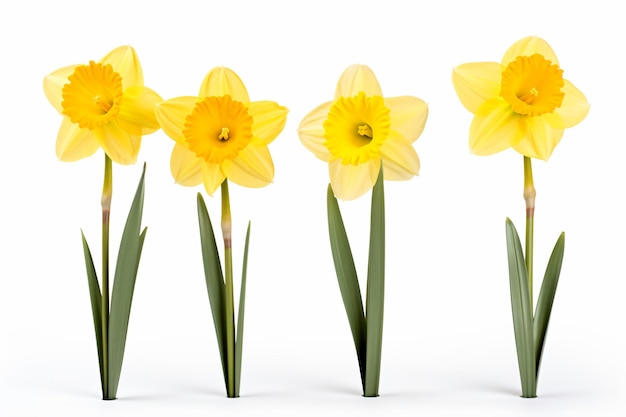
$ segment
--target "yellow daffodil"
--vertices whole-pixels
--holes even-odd
[[[589,105],[584,95],[570,82],[563,78],[563,71],[552,48],[543,39],[536,37],[526,37],[513,44],[506,52],[501,62],[480,62],[463,64],[454,69],[452,79],[457,94],[462,103],[474,116],[470,129],[469,145],[472,152],[479,155],[490,155],[512,147],[523,156],[547,160],[561,139],[565,128],[572,127],[584,119],[589,110]]]
[[[171,171],[177,183],[187,186],[193,186],[203,183],[207,192],[212,195],[221,183],[227,178],[240,185],[253,188],[265,186],[273,180],[274,168],[268,146],[282,130],[286,121],[287,109],[271,101],[250,102],[247,90],[238,75],[228,68],[220,67],[210,71],[202,83],[198,97],[179,97],[159,103],[156,108],[156,116],[165,133],[176,141],[170,160]]]
[[[112,160],[121,164],[130,164],[135,162],[140,148],[142,135],[152,133],[160,128],[153,113],[155,104],[162,100],[157,93],[143,85],[143,74],[137,55],[131,46],[122,46],[113,50],[98,62],[91,61],[85,65],[72,65],[56,70],[44,78],[44,91],[49,101],[64,117],[57,137],[56,152],[59,159],[65,161],[74,161],[93,155],[100,146]]]
[[[412,145],[423,131],[428,113],[427,105],[419,98],[407,96],[388,98],[384,98],[378,81],[370,68],[363,65],[354,65],[347,68],[341,76],[337,85],[334,101],[324,103],[305,116],[298,129],[299,136],[303,144],[320,159],[329,163],[330,182],[335,196],[344,200],[354,199],[362,195],[372,188],[378,176],[382,161],[385,180],[407,180],[418,174],[420,165],[418,156]]]

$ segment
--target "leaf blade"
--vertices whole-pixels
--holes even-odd
[[[366,338],[366,375],[364,396],[368,397],[378,396],[382,350],[384,310],[385,258],[385,215],[383,169],[382,165],[378,177],[373,189],[372,194],[370,236],[370,241],[368,263],[368,272],[366,302],[366,323],[367,327]]]
[[[565,234],[561,233],[554,247],[548,263],[540,291],[537,304],[535,317],[533,325],[536,373],[538,377],[545,340],[560,273],[564,254]]]
[[[243,343],[245,304],[245,300],[247,280],[247,272],[248,254],[251,224],[249,221],[245,240],[244,253],[242,267],[242,275],[237,322],[237,326],[235,350],[235,397],[239,397],[240,389],[241,372]]]
[[[366,322],[360,288],[351,250],[338,203],[329,184],[327,192],[327,205],[329,234],[334,265],[344,305],[347,315],[356,350],[363,388],[365,386]]]
[[[506,218],[506,237],[512,310],[516,345],[523,397],[536,397],[536,379],[534,353],[532,314],[525,261],[524,256],[518,234],[511,220]]]
[[[115,399],[120,377],[127,335],[128,325],[138,268],[147,228],[141,232],[141,225],[144,199],[145,183],[145,165],[125,224],[119,248],[111,297],[109,324],[109,396]]]
[[[105,391],[104,382],[104,368],[103,345],[102,322],[102,295],[97,276],[90,249],[84,234],[81,229],[81,235],[87,275],[94,326],[97,346],[101,385],[103,393]]]
[[[225,305],[225,286],[218,249],[215,239],[214,230],[202,195],[198,192],[197,199],[197,204],[201,243],[203,263],[207,288],[221,361],[226,389],[228,390],[227,360],[226,355],[227,353]]]

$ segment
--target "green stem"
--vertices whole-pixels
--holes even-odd
[[[109,320],[109,237],[110,211],[112,195],[112,161],[105,152],[104,179],[101,201],[102,211],[102,315],[102,332],[103,354],[103,399],[113,399],[109,397],[109,374],[108,370],[109,360],[109,340],[108,336]]]
[[[236,396],[235,385],[235,339],[234,314],[234,296],[232,262],[232,226],[228,186],[227,178],[221,184],[222,208],[222,219],[221,224],[225,250],[225,301],[224,305],[225,309],[225,322],[227,353],[227,396],[232,398]]]
[[[533,248],[534,226],[534,217],[536,192],[533,181],[532,166],[531,158],[524,156],[524,197],[526,204],[526,228],[525,257],[528,280],[529,292],[529,298],[531,310],[531,315],[534,310],[533,305]]]

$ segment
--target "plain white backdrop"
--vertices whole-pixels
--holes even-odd
[[[611,1],[258,1],[61,1],[0,1],[1,98],[0,313],[0,416],[290,416],[299,415],[419,416],[623,416],[626,411],[624,240],[625,146],[623,129],[624,29],[621,9]],[[235,276],[239,276],[246,221],[252,222],[241,399],[226,398],[203,274],[196,211],[196,194],[205,190],[175,185],[168,168],[173,141],[160,131],[144,138],[137,165],[115,166],[112,226],[113,256],[144,160],[147,164],[144,220],[148,233],[139,270],[117,402],[101,402],[96,349],[80,237],[84,230],[99,265],[102,152],[76,163],[58,162],[53,148],[61,119],[42,93],[43,75],[63,66],[97,60],[114,48],[128,43],[137,50],[147,84],[165,98],[196,94],[205,73],[222,64],[239,73],[253,100],[273,100],[290,108],[285,130],[270,147],[276,170],[274,183],[260,190],[231,186],[234,232]],[[430,111],[425,130],[415,146],[422,162],[421,175],[407,182],[386,183],[387,239],[387,285],[381,385],[379,398],[362,398],[357,362],[331,259],[326,222],[327,167],[300,144],[296,130],[304,114],[331,98],[342,70],[356,62],[372,67],[386,96],[415,95],[427,101]],[[548,163],[534,162],[537,192],[535,273],[538,281],[559,232],[566,231],[565,258],[546,345],[537,399],[522,399],[514,345],[506,261],[504,220],[508,215],[523,231],[522,157],[511,150],[487,158],[469,153],[467,138],[472,115],[459,103],[451,83],[452,67],[470,61],[498,61],[510,44],[527,35],[542,36],[555,49],[565,76],[586,94],[592,105],[588,118],[567,132]],[[361,277],[366,274],[369,194],[341,205]],[[214,222],[219,219],[219,196],[205,197]]]

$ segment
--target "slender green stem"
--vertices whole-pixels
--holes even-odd
[[[102,211],[102,315],[102,331],[103,353],[103,399],[109,399],[109,374],[108,370],[109,362],[109,339],[108,335],[109,321],[109,237],[110,211],[112,195],[112,161],[105,152],[105,159],[103,189],[101,201]]]
[[[534,310],[533,293],[533,248],[534,226],[534,217],[536,192],[533,181],[532,166],[531,158],[524,156],[524,197],[526,204],[526,228],[525,257],[528,280],[530,305],[531,309],[531,315]]]
[[[232,226],[228,186],[226,178],[221,185],[222,207],[222,219],[221,224],[225,250],[225,316],[225,320],[227,352],[227,397],[235,397],[235,348],[234,305],[233,273],[232,268]]]

